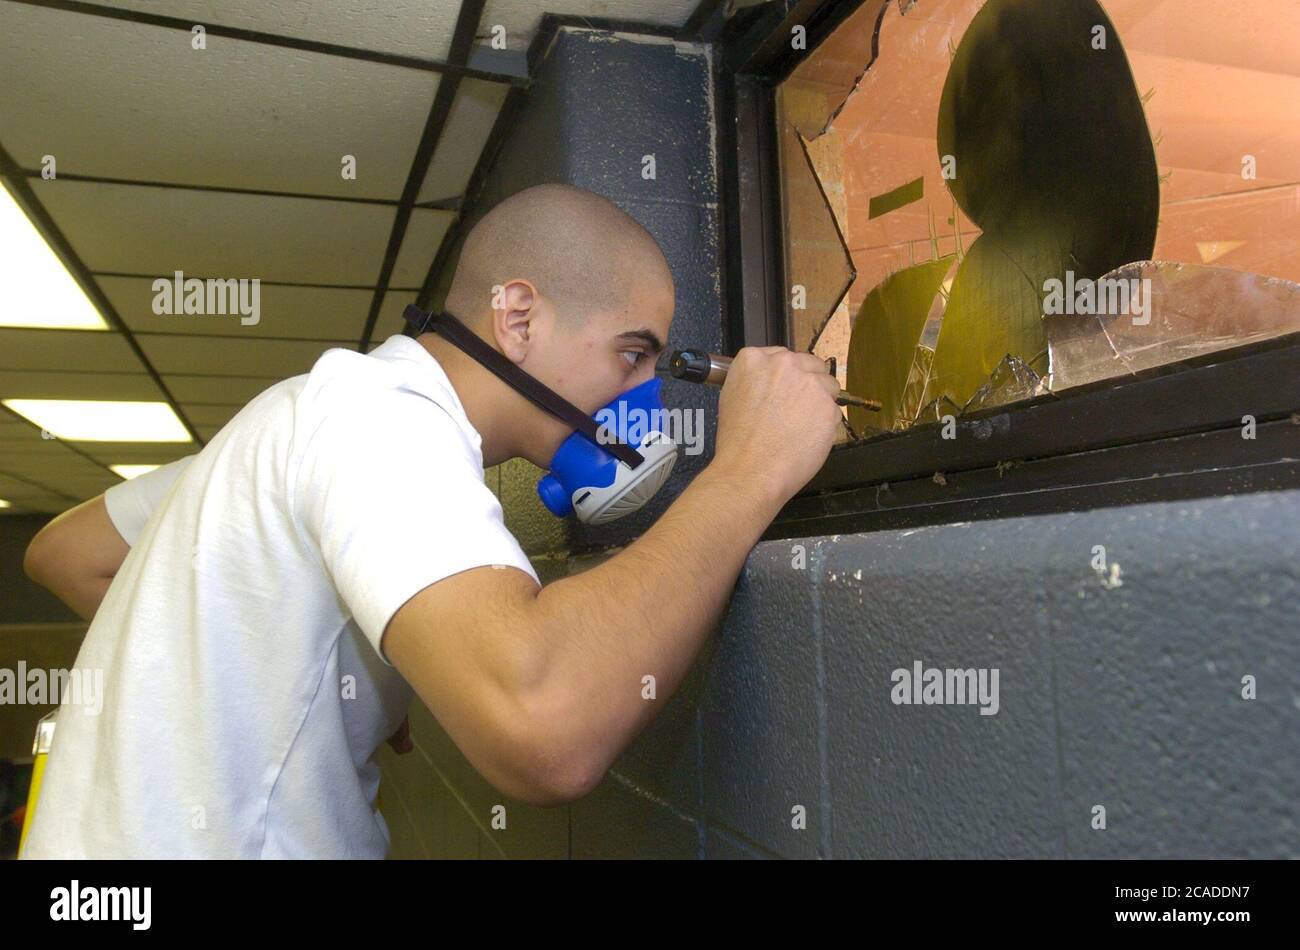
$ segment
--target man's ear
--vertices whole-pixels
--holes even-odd
[[[516,363],[522,362],[526,356],[534,335],[533,321],[538,317],[537,305],[539,296],[531,283],[521,278],[505,284],[497,298],[498,305],[493,312],[493,332],[495,341],[505,356]]]

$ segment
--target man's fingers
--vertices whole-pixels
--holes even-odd
[[[825,361],[819,357],[811,353],[805,352],[798,352],[794,354],[795,358],[795,365],[804,370],[829,376],[828,367]]]

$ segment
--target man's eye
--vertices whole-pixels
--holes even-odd
[[[646,354],[640,351],[622,351],[622,354],[632,367],[636,367],[640,361]]]

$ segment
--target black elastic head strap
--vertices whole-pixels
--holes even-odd
[[[633,468],[638,467],[645,459],[635,448],[618,440],[609,430],[517,366],[448,312],[432,313],[410,303],[404,310],[404,319],[414,327],[416,335],[426,332],[435,332],[464,352],[543,410],[555,416],[593,442]]]

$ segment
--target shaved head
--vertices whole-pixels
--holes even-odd
[[[526,188],[490,208],[465,235],[444,306],[516,367],[589,415],[620,394],[655,377],[657,357],[667,343],[676,306],[671,269],[654,239],[635,219],[604,197],[578,187],[555,183]],[[522,457],[540,467],[548,465],[556,450],[572,432],[572,426],[529,401],[514,385],[500,378],[433,330],[416,337],[445,370],[485,443],[484,459]]]
[[[538,185],[519,192],[495,205],[471,229],[463,245],[444,308],[472,324],[478,324],[493,311],[493,288],[518,279],[530,281],[553,305],[558,320],[566,324],[581,323],[594,314],[635,308],[638,295],[649,289],[672,292],[671,270],[654,238],[637,221],[606,198],[581,188],[558,183]]]

